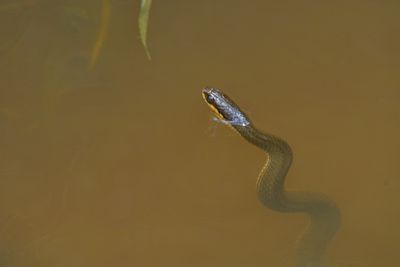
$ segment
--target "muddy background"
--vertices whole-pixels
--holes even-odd
[[[264,153],[247,143],[225,125],[214,122],[201,96],[202,86],[220,87],[246,110],[259,129],[281,136],[291,144],[295,157],[287,182],[289,188],[323,192],[336,200],[342,211],[342,227],[328,249],[326,256],[341,267],[400,267],[399,249],[400,235],[399,125],[400,109],[400,5],[398,1],[188,1],[153,1],[148,40],[152,61],[148,60],[138,38],[137,19],[139,1],[110,0],[108,30],[95,65],[90,67],[91,56],[103,21],[101,1],[1,0],[0,9],[0,266],[29,266],[143,266],[199,266],[262,266],[287,267],[293,257],[296,242],[308,223],[303,214],[280,214],[266,209],[258,202],[255,192],[256,177],[265,159]]]

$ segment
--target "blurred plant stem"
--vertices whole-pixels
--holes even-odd
[[[103,0],[101,16],[101,20],[98,34],[92,50],[90,62],[89,69],[92,69],[96,63],[100,54],[100,52],[103,46],[104,42],[107,37],[109,29],[110,19],[110,0]]]

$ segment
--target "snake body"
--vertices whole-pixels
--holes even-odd
[[[263,205],[273,210],[281,212],[297,212],[306,213],[310,218],[310,223],[307,229],[299,241],[296,252],[295,263],[295,267],[314,267],[327,266],[323,261],[323,254],[328,244],[335,234],[340,225],[340,211],[333,200],[323,194],[311,192],[295,191],[286,191],[284,187],[285,178],[291,165],[293,156],[292,150],[288,144],[280,138],[269,134],[263,133],[256,129],[245,113],[227,96],[219,90],[214,88],[205,88],[202,93],[205,101],[217,117],[236,131],[247,141],[265,151],[267,155],[267,160],[258,177],[256,186],[258,197]]]

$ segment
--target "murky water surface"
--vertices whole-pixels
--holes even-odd
[[[102,1],[1,0],[0,8],[0,266],[140,266],[144,267],[167,266],[260,266],[283,267],[290,266],[296,242],[308,223],[303,214],[283,214],[264,209],[255,196],[255,180],[266,157],[263,152],[248,144],[226,126],[213,121],[200,93],[203,86],[220,87],[241,105],[259,128],[284,138],[293,147],[295,158],[287,180],[287,187],[324,193],[335,199],[342,211],[343,225],[326,252],[327,259],[341,267],[400,267],[398,251],[400,239],[399,219],[399,168],[400,66],[399,1],[252,1],[153,1],[148,40],[152,61],[148,60],[139,40],[137,26],[138,1],[109,0],[109,18],[105,29]]]

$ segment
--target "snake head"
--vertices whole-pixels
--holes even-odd
[[[235,126],[246,126],[250,125],[250,121],[247,117],[231,99],[219,90],[215,88],[204,88],[202,91],[203,98],[217,118],[230,125]]]

